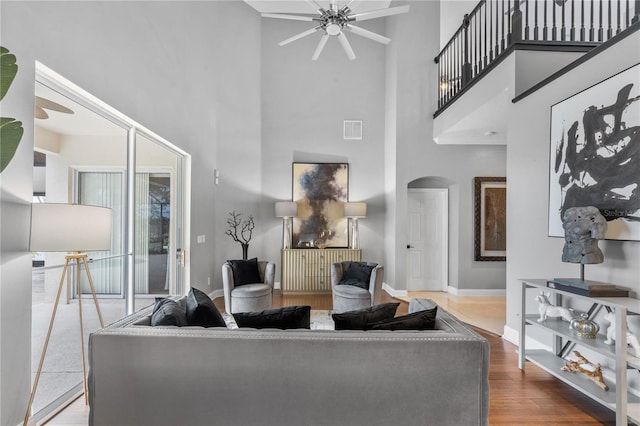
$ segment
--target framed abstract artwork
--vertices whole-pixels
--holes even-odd
[[[348,201],[348,184],[349,176],[347,163],[293,163],[293,200],[298,204],[298,215],[293,221],[292,248],[323,248],[328,247],[343,248],[348,246],[348,223],[344,215],[344,203]]]
[[[506,177],[474,177],[474,193],[475,257],[475,261],[506,261]]]
[[[569,207],[595,206],[606,219],[608,227],[605,239],[640,241],[640,63],[555,104],[551,108],[549,178],[549,206],[548,210],[549,236],[563,238],[562,216]]]

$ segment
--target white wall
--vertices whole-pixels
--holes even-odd
[[[510,336],[518,329],[520,316],[520,278],[551,278],[561,276],[578,276],[579,265],[561,262],[563,238],[548,238],[548,210],[550,106],[583,90],[623,70],[640,61],[640,32],[625,39],[518,102],[512,107],[509,119],[507,165],[508,192],[507,197],[508,221],[507,230],[509,253],[507,264],[507,326]],[[606,256],[603,264],[586,266],[587,279],[614,283],[632,290],[634,297],[640,296],[640,242],[604,241],[599,244]]]

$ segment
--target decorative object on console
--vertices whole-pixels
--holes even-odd
[[[536,300],[539,304],[539,317],[538,322],[540,323],[544,322],[548,318],[557,318],[559,317],[568,322],[571,322],[575,317],[575,316],[572,310],[561,306],[556,306],[552,305],[549,299],[550,295],[549,293],[543,292],[541,291],[539,295],[536,296]]]
[[[297,216],[293,220],[292,247],[301,248],[308,248],[315,247],[318,241],[327,248],[343,248],[348,247],[347,220],[344,216],[344,209],[343,205],[348,199],[348,163],[293,163],[292,190],[293,194],[292,198],[298,207]]]
[[[345,34],[348,31],[355,34],[386,45],[392,40],[388,38],[350,23],[357,21],[362,21],[409,12],[409,6],[405,5],[386,9],[380,9],[354,14],[350,8],[352,1],[341,7],[338,6],[338,0],[331,0],[328,11],[322,7],[314,0],[306,0],[320,16],[293,15],[274,13],[262,13],[262,17],[314,22],[314,27],[278,43],[282,46],[320,31],[323,33],[321,38],[312,56],[312,60],[317,60],[330,36],[337,37],[348,58],[352,60],[356,58],[355,54]]]
[[[580,263],[581,267],[580,277],[580,281],[584,281],[584,264],[596,264],[604,262],[604,256],[598,245],[598,240],[603,239],[607,229],[607,224],[605,219],[596,207],[590,206],[583,207],[571,207],[565,210],[563,217],[563,228],[565,232],[565,243],[563,247],[562,262]]]
[[[598,332],[600,328],[598,324],[590,319],[587,313],[581,313],[579,318],[575,318],[570,321],[570,328],[576,336],[581,337],[579,338],[595,339]]]
[[[615,317],[613,312],[608,312],[604,315],[604,319],[610,323],[609,327],[607,328],[605,344],[610,345],[615,344]],[[626,336],[627,340],[627,344],[633,348],[634,353],[636,357],[640,357],[640,343],[636,335],[628,331],[627,330]],[[627,327],[628,330],[628,324]]]
[[[43,203],[41,204],[32,204],[31,221],[30,250],[42,252],[75,252],[65,256],[65,261],[43,349],[34,382],[24,421],[25,426],[28,422],[30,413],[55,319],[58,306],[68,267],[75,260],[76,279],[79,313],[81,351],[82,355],[83,377],[85,404],[88,403],[87,379],[83,330],[81,274],[81,263],[84,267],[101,326],[104,329],[104,324],[88,264],[86,251],[105,251],[111,249],[111,241],[113,214],[111,209],[102,207],[74,204],[63,204]]]
[[[474,244],[476,261],[506,261],[506,177],[474,177],[474,209],[475,239]]]
[[[360,247],[359,237],[358,218],[366,218],[367,214],[367,204],[364,202],[349,202],[344,204],[344,216],[351,221],[351,243],[349,248],[354,249],[359,249]]]
[[[573,278],[555,278],[551,281],[547,281],[547,287],[589,297],[628,297],[629,293],[629,290],[617,287],[616,285],[596,281],[584,280]]]
[[[577,351],[572,351],[578,358],[578,360],[571,360],[561,368],[564,371],[581,373],[598,385],[603,391],[608,391],[608,387],[604,381],[600,364],[591,362],[583,356]]]
[[[562,219],[566,210],[572,207],[589,205],[597,208],[609,224],[605,239],[640,241],[640,193],[637,189],[640,179],[637,171],[640,164],[640,87],[640,65],[635,65],[552,106],[549,169],[549,236],[562,237]]]
[[[283,242],[282,249],[289,249],[291,246],[291,223],[290,219],[297,216],[297,203],[290,201],[280,201],[275,203],[275,216],[283,219]]]
[[[241,244],[243,259],[248,259],[248,253],[249,243],[252,237],[252,233],[255,227],[254,219],[252,215],[243,220],[243,213],[238,213],[235,211],[230,212],[227,221],[228,228],[225,232],[225,235],[229,235],[233,240]]]

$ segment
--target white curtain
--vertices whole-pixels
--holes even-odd
[[[79,204],[107,207],[113,209],[113,229],[111,251],[90,252],[90,257],[95,260],[90,266],[90,270],[97,294],[122,294],[122,271],[123,261],[122,257],[100,261],[103,258],[122,254],[122,230],[123,202],[123,174],[119,172],[79,172],[78,199]],[[83,282],[83,293],[91,291],[85,278]]]
[[[136,198],[135,221],[135,288],[136,294],[149,294],[149,173],[136,173]]]

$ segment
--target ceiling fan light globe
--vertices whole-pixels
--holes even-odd
[[[341,26],[335,23],[331,23],[326,26],[325,30],[327,34],[332,36],[336,36],[341,33]]]

